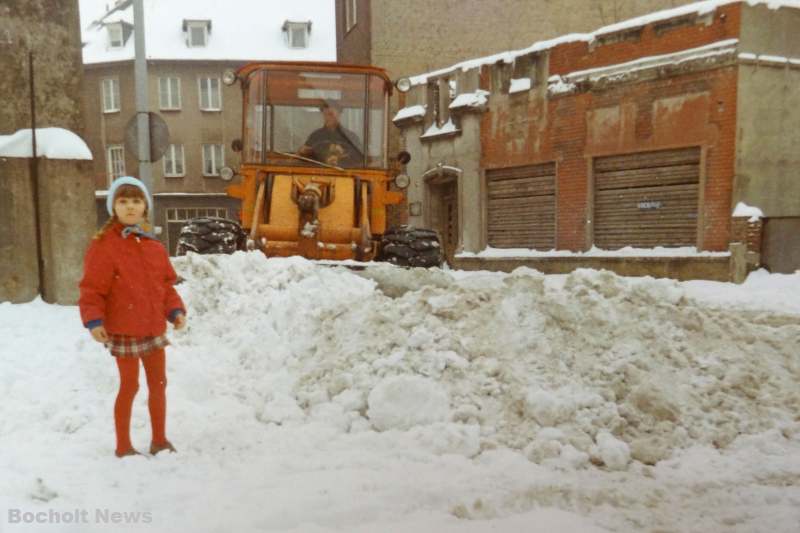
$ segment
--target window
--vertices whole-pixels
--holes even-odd
[[[109,41],[109,48],[116,49],[121,48],[125,45],[122,24],[118,22],[106,25],[107,29]]]
[[[188,47],[206,47],[211,25],[209,20],[196,20],[194,21],[184,20],[183,24],[183,28],[186,35],[186,43]]]
[[[211,111],[219,111],[221,108],[220,83],[219,78],[201,78],[199,81],[200,105],[200,110]]]
[[[120,112],[120,105],[119,82],[116,78],[108,78],[102,80],[102,89],[103,113]]]
[[[180,79],[176,77],[159,77],[159,102],[161,110],[177,110],[181,108],[180,89]]]
[[[348,32],[357,24],[357,0],[345,0],[345,19],[346,27],[345,31]]]
[[[117,178],[125,175],[125,160],[124,147],[121,145],[112,145],[107,147],[107,167],[109,179],[110,182]]]
[[[163,160],[163,166],[164,176],[169,177],[180,177],[185,175],[184,154],[183,145],[170,144],[164,153]]]
[[[203,164],[203,176],[218,176],[220,168],[224,165],[224,154],[223,145],[219,144],[205,144],[202,146]]]
[[[311,22],[296,22],[286,21],[284,24],[283,29],[287,34],[288,44],[290,48],[306,48],[308,45],[308,35],[309,37]]]
[[[167,222],[184,222],[195,218],[206,217],[214,217],[227,218],[227,208],[211,207],[200,208],[192,207],[188,207],[186,208],[167,208],[166,211]]]

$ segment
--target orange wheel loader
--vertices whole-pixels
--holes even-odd
[[[242,138],[234,141],[233,149],[242,155],[239,171],[224,167],[220,172],[223,179],[239,178],[227,188],[227,194],[241,200],[240,222],[210,217],[191,220],[181,230],[177,253],[229,253],[243,249],[259,249],[269,257],[299,255],[310,259],[371,261],[380,260],[403,266],[428,267],[442,265],[443,257],[437,233],[431,230],[402,226],[387,229],[387,205],[402,204],[409,177],[402,172],[410,157],[404,151],[390,160],[387,154],[391,82],[382,68],[306,62],[252,63],[224,74],[223,83],[241,85],[243,100]]]

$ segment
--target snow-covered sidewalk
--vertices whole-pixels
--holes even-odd
[[[111,410],[118,381],[114,362],[81,328],[76,308],[41,303],[0,306],[0,531],[285,531],[289,532],[688,531],[797,531],[800,517],[800,275],[776,276],[757,271],[742,285],[619,277],[607,272],[580,270],[565,276],[546,276],[524,268],[512,274],[417,271],[383,267],[359,271],[317,265],[299,258],[264,260],[260,254],[238,253],[229,257],[190,256],[176,261],[190,315],[189,330],[171,334],[173,345],[168,352],[168,432],[179,454],[115,459]],[[132,421],[134,445],[146,450],[150,438],[143,378]]]

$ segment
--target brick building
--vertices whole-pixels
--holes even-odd
[[[679,277],[729,278],[731,263],[744,260],[782,272],[800,268],[800,160],[797,150],[800,95],[791,89],[800,83],[800,9],[775,4],[722,1],[693,4],[608,26],[589,34],[575,34],[535,44],[525,49],[476,59],[415,77],[395,121],[411,154],[410,222],[439,228],[451,257],[463,266],[509,268],[525,263],[549,271],[565,271],[580,265]],[[731,243],[758,241],[735,233],[731,214],[738,201],[761,208],[765,216],[761,223],[763,249],[745,253]],[[636,260],[591,255],[563,258],[563,251],[585,252],[593,247],[605,249],[667,247],[698,250],[669,258],[642,257]],[[562,251],[539,257],[473,257],[487,247]]]

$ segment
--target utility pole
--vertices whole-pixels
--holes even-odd
[[[139,172],[139,179],[144,182],[154,200],[151,164],[150,131],[148,96],[148,81],[146,56],[143,0],[133,0],[134,14],[135,61],[134,68],[136,110],[137,116],[137,133]],[[150,213],[150,217],[154,217],[156,213]]]

